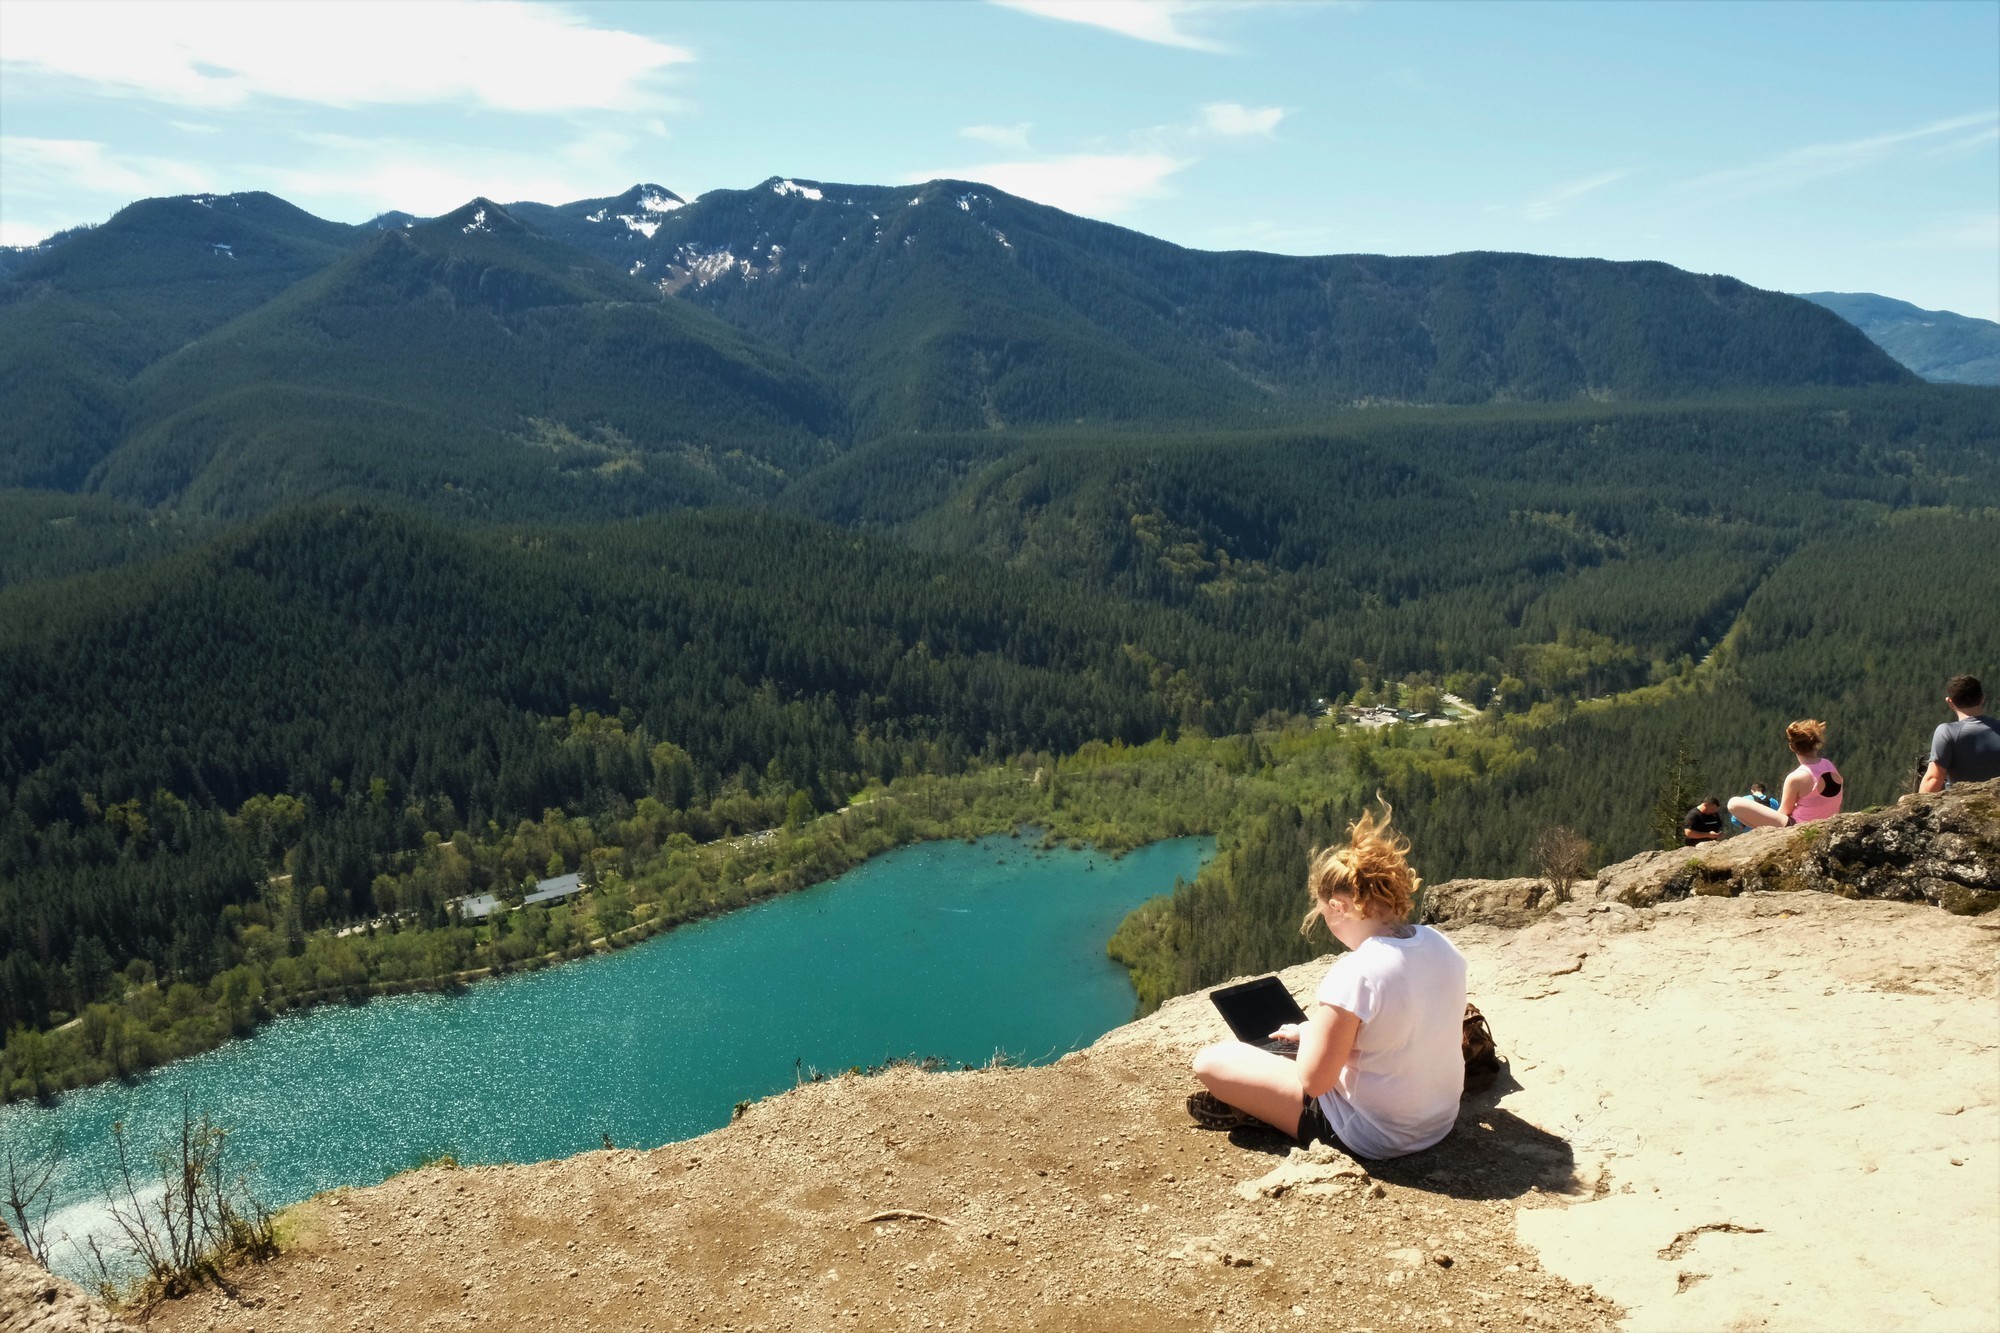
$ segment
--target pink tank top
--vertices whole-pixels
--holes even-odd
[[[1821,820],[1841,812],[1844,787],[1839,772],[1830,760],[1822,758],[1801,765],[1813,776],[1813,788],[1795,804],[1792,813],[1793,824],[1804,824]]]

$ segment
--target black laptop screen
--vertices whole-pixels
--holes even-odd
[[[1304,1023],[1306,1015],[1277,976],[1267,976],[1212,991],[1211,999],[1239,1040],[1259,1044],[1284,1023]]]

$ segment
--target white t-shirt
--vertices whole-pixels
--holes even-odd
[[[1467,966],[1463,957],[1441,932],[1417,925],[1409,937],[1375,936],[1336,960],[1318,988],[1317,1001],[1344,1009],[1362,1020],[1354,1049],[1334,1088],[1317,1099],[1333,1131],[1355,1152],[1373,1158],[1395,1157],[1428,1147],[1445,1137],[1455,1122],[1463,1087],[1462,1022],[1467,996]]]

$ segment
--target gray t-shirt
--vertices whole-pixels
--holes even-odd
[[[1942,767],[1947,778],[1953,783],[1980,781],[2000,777],[2000,722],[1984,714],[1970,718],[1959,719],[1939,725],[1934,732],[1930,755],[1932,761]]]

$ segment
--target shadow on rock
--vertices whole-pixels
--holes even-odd
[[[1537,1190],[1567,1193],[1577,1188],[1575,1157],[1569,1142],[1491,1104],[1490,1092],[1463,1106],[1455,1129],[1437,1146],[1403,1158],[1365,1162],[1373,1176],[1385,1182],[1463,1199],[1513,1199]]]
[[[1575,1158],[1570,1143],[1496,1106],[1497,1101],[1521,1087],[1504,1064],[1495,1084],[1463,1102],[1453,1131],[1436,1146],[1405,1157],[1382,1160],[1357,1158],[1373,1178],[1387,1183],[1464,1199],[1492,1200],[1518,1198],[1536,1190],[1569,1194],[1578,1188]],[[1229,1143],[1243,1152],[1284,1159],[1296,1145],[1290,1137],[1260,1125],[1230,1131]]]

